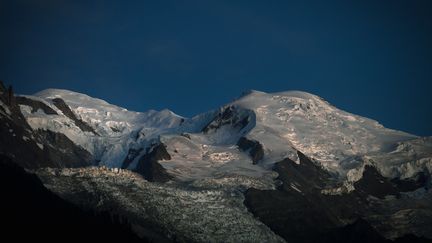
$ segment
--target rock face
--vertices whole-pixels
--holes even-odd
[[[355,188],[351,193],[331,196],[322,194],[323,189],[335,183],[330,174],[304,155],[298,151],[300,162],[299,164],[287,159],[275,164],[274,169],[279,175],[278,179],[282,183],[277,190],[266,190],[248,189],[245,193],[245,204],[251,212],[274,231],[288,241],[295,242],[350,242],[354,239],[359,240],[353,242],[383,242],[387,241],[382,235],[386,235],[389,229],[385,220],[376,220],[377,215],[373,212],[382,212],[382,207],[390,207],[389,214],[397,214],[405,210],[414,210],[411,219],[417,218],[416,214],[425,213],[415,205],[419,202],[414,202],[406,204],[395,204],[401,195],[396,185],[381,175],[373,166],[366,166],[361,179],[354,184]],[[409,226],[392,238],[400,238],[411,231]],[[404,223],[406,218],[393,219]],[[422,223],[430,224],[426,217]],[[422,199],[423,203],[431,199]],[[425,235],[424,231],[419,235]],[[404,237],[398,240],[403,241]],[[421,239],[414,236],[417,240]]]
[[[21,112],[18,106],[19,102],[15,102],[16,99],[10,91],[11,89],[5,89],[3,84],[1,84],[0,97],[1,106],[0,107],[0,153],[13,158],[16,163],[25,168],[54,167],[79,167],[91,165],[93,160],[91,155],[86,151],[69,140],[65,135],[45,130],[34,131],[28,124]]]
[[[66,103],[60,98],[56,98],[52,100],[54,104],[58,109],[62,111],[64,115],[65,115],[75,122],[76,126],[78,126],[82,131],[86,132],[90,132],[96,135],[98,135],[94,130],[93,128],[83,121],[75,116],[75,115]]]
[[[3,112],[0,116],[0,124],[1,122],[0,131],[0,153],[14,158],[17,163],[26,168],[33,168],[43,166],[56,166],[57,164],[46,157],[43,151],[43,144],[37,141],[37,138],[33,137],[31,129],[26,123],[24,117],[20,116],[17,110],[11,106],[7,106],[9,113]]]
[[[8,156],[14,158],[14,161],[24,167],[29,168],[33,168],[43,166],[55,166],[58,164],[46,157],[43,151],[43,145],[32,135],[32,130],[22,115],[18,106],[11,101],[15,99],[11,95],[11,88],[7,89],[0,81],[0,101],[3,105],[0,108],[0,124],[1,122],[0,131],[0,153]]]
[[[143,175],[145,179],[149,181],[160,182],[165,182],[173,178],[166,171],[158,162],[160,160],[169,160],[172,158],[167,151],[166,146],[162,143],[154,146],[149,149],[146,154],[142,156],[138,162],[137,169],[136,167],[135,171]]]
[[[288,241],[299,242],[312,242],[318,240],[322,234],[341,225],[341,222],[326,209],[320,194],[320,189],[324,187],[325,178],[329,177],[328,173],[321,169],[312,162],[304,157],[300,157],[300,165],[289,159],[286,159],[275,164],[274,170],[280,174],[278,178],[283,184],[276,190],[264,190],[250,189],[245,192],[245,204],[253,214],[270,227],[275,232]]]
[[[429,181],[431,181],[431,174],[427,171],[423,171],[425,172],[420,172],[413,176],[413,177],[405,179],[395,178],[391,180],[393,184],[397,187],[398,191],[405,192],[415,191],[416,190],[420,188],[431,188],[428,184]]]
[[[382,236],[366,221],[362,219],[358,219],[353,223],[326,233],[320,236],[319,242],[326,242],[330,243],[345,242],[359,243],[366,242],[375,243],[392,242],[389,240],[387,240]],[[420,238],[415,237],[416,240]]]
[[[389,195],[397,196],[401,196],[395,185],[389,180],[381,175],[374,167],[370,166],[366,166],[363,173],[362,179],[355,183],[354,184],[357,193],[360,193],[366,195],[370,195],[379,198],[383,199]]]
[[[218,113],[217,114],[212,121],[205,126],[202,130],[203,133],[208,133],[212,131],[215,131],[222,127],[226,125],[230,125],[233,128],[239,131],[246,127],[251,119],[249,115],[250,115],[247,111],[239,112],[238,108],[234,106],[228,106],[223,109]]]
[[[299,165],[293,161],[289,159],[285,159],[275,164],[274,169],[279,175],[278,179],[282,181],[283,183],[280,188],[282,190],[291,192],[298,191],[315,193],[316,192],[320,192],[326,185],[332,181],[332,175],[308,158],[302,153],[298,150],[297,153],[300,161]]]
[[[124,169],[128,168],[133,161],[139,156],[143,149],[143,148],[136,149],[132,148],[130,148],[127,155],[124,160],[122,164],[121,168]]]
[[[44,153],[53,161],[61,161],[61,167],[82,167],[94,164],[92,155],[87,151],[81,147],[76,145],[63,134],[50,131],[51,130],[37,130],[36,132],[39,136],[48,146],[44,146]]]
[[[248,152],[254,164],[257,164],[264,156],[264,150],[262,144],[255,140],[250,140],[245,137],[241,137],[237,143],[238,147],[243,151],[244,151]]]
[[[34,113],[38,111],[40,108],[45,114],[50,115],[57,115],[57,112],[56,112],[51,108],[45,104],[43,102],[27,98],[22,96],[18,96],[17,98],[16,96],[17,103],[20,105],[26,105],[31,107],[32,108],[31,112]]]

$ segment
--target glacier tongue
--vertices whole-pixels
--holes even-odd
[[[293,91],[274,93],[251,91],[219,109],[211,111],[189,118],[179,116],[168,110],[140,112],[134,112],[82,94],[66,90],[48,89],[27,97],[44,103],[58,113],[48,115],[42,112],[32,112],[27,106],[21,106],[22,112],[33,129],[45,129],[63,133],[75,143],[89,151],[103,165],[111,167],[121,167],[131,151],[137,156],[130,164],[128,168],[132,169],[136,166],[139,156],[143,155],[149,147],[156,143],[164,143],[172,159],[158,162],[171,173],[180,179],[197,179],[226,174],[245,175],[259,177],[267,173],[274,163],[287,158],[299,162],[296,151],[301,151],[337,177],[350,180],[356,180],[349,177],[359,171],[365,163],[372,163],[385,175],[391,177],[399,176],[408,177],[423,169],[431,170],[431,162],[432,152],[430,139],[423,139],[410,134],[385,128],[376,121],[340,110],[319,97],[305,92]],[[237,141],[242,137],[258,142],[262,145],[264,157],[254,165],[247,151],[242,151],[237,145]],[[61,98],[77,117],[95,130],[97,134],[83,131],[54,105],[52,99]]]

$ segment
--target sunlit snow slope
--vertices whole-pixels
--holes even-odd
[[[266,149],[268,163],[284,158],[291,147],[302,152],[311,158],[320,162],[326,169],[344,174],[350,169],[357,167],[364,160],[363,155],[382,153],[386,154],[394,150],[399,142],[416,139],[416,136],[402,132],[385,128],[376,121],[349,113],[338,109],[319,97],[305,92],[292,91],[269,94],[257,91],[252,91],[232,103],[246,109],[253,110],[256,115],[256,126],[249,132],[248,137],[260,141]],[[382,163],[391,164],[385,161],[378,161]],[[432,151],[428,149],[430,155]]]
[[[128,152],[129,148],[143,144],[177,126],[183,121],[183,118],[168,110],[158,111],[151,110],[143,113],[139,112],[134,112],[108,103],[102,100],[90,97],[86,95],[70,91],[57,89],[48,89],[35,94],[34,96],[25,96],[28,98],[35,99],[45,103],[57,112],[60,115],[47,115],[41,110],[35,113],[30,113],[30,108],[20,104],[23,113],[32,127],[51,130],[63,133],[76,143],[92,153],[101,164],[113,167],[119,166]],[[70,108],[77,117],[89,125],[95,130],[97,134],[82,131],[73,121],[62,113],[53,103],[54,98],[61,98]]]

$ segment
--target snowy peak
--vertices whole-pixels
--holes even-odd
[[[398,143],[418,138],[417,136],[386,128],[376,121],[338,109],[320,97],[306,92],[298,91],[289,91],[273,93],[267,93],[253,90],[243,94],[241,97],[229,104],[240,109],[249,110],[254,113],[255,123],[245,136],[249,139],[260,143],[264,149],[264,155],[261,164],[271,166],[274,162],[287,158],[299,162],[296,151],[300,151],[323,166],[324,168],[340,177],[345,178],[357,173],[357,169],[367,163],[366,155],[377,154],[385,154],[393,150]],[[383,173],[392,177],[399,176],[405,172],[397,173],[402,162],[389,159],[382,160],[375,156],[376,162],[383,165]],[[428,162],[422,162],[422,166]]]
[[[32,128],[50,130],[61,133],[91,153],[100,164],[112,167],[122,167],[127,160],[128,168],[132,169],[139,165],[140,158],[146,155],[148,148],[163,142],[171,159],[160,161],[161,165],[170,173],[182,178],[199,178],[228,173],[262,176],[278,161],[288,158],[299,163],[298,150],[324,168],[340,178],[355,177],[372,158],[386,176],[403,176],[406,170],[398,170],[405,162],[381,155],[390,153],[400,144],[418,138],[413,135],[385,128],[376,121],[346,112],[335,107],[320,97],[306,92],[292,91],[269,93],[253,90],[244,93],[234,101],[219,108],[190,118],[183,118],[169,110],[140,112],[135,112],[110,104],[105,101],[72,91],[57,89],[47,89],[27,98],[42,103],[45,111],[54,110],[48,114],[34,107],[20,105],[22,111]],[[432,152],[421,153],[422,158],[428,158]],[[422,165],[415,168],[426,168],[427,160],[423,160]],[[55,101],[62,100],[65,104],[63,109]],[[414,164],[419,159],[408,156]],[[73,113],[68,115],[67,108]],[[411,174],[417,170],[411,170]]]
[[[39,129],[52,131],[63,134],[75,143],[91,153],[96,161],[100,161],[100,165],[106,165],[112,167],[120,167],[128,152],[132,148],[142,149],[156,139],[162,134],[167,133],[178,128],[184,122],[183,118],[166,109],[161,111],[150,110],[146,112],[134,112],[118,106],[110,104],[106,101],[68,90],[56,89],[48,89],[31,96],[24,96],[20,105],[20,109],[30,126],[35,130]]]
[[[57,89],[48,89],[37,93],[33,95],[40,98],[52,104],[55,99],[62,99],[71,109],[77,116],[89,124],[102,134],[111,135],[121,133],[128,133],[141,127],[166,128],[176,126],[184,119],[167,109],[160,111],[151,110],[147,112],[139,112],[129,111],[126,109],[109,103],[103,100],[95,98],[79,93],[67,90]]]
[[[41,91],[34,94],[33,96],[39,97],[46,100],[51,100],[57,98],[61,98],[66,101],[69,105],[74,106],[85,103],[89,103],[100,107],[100,108],[105,107],[115,107],[102,99],[94,98],[84,94],[68,90],[62,89],[46,89]]]
[[[113,209],[118,216],[137,226],[132,228],[139,236],[150,234],[146,227],[150,224],[160,226],[154,239],[160,240],[159,234],[183,241],[244,241],[283,242],[276,234],[283,236],[288,241],[314,241],[336,239],[338,232],[353,239],[350,228],[354,227],[354,237],[372,231],[372,240],[381,239],[374,229],[391,240],[408,233],[429,236],[432,211],[427,205],[432,205],[432,138],[423,138],[386,128],[375,121],[340,110],[318,96],[300,91],[269,93],[250,91],[234,101],[219,108],[190,118],[183,118],[168,110],[140,112],[134,112],[76,92],[52,89],[40,92],[33,96],[15,97],[11,89],[7,91],[0,83],[0,155],[29,169],[43,167],[32,171],[41,178],[47,188],[85,209]],[[348,224],[360,216],[366,222],[361,226]],[[80,167],[75,169],[61,167]]]
[[[286,97],[297,98],[305,100],[321,100],[327,103],[325,100],[320,97],[316,95],[307,92],[294,90],[286,91],[271,93],[267,93],[262,91],[254,90],[250,90],[242,93],[242,95],[237,99],[234,102],[242,100],[247,100],[253,103],[259,102],[259,99],[260,99],[271,96],[282,96]],[[253,102],[253,100],[258,100],[258,101]]]
[[[269,94],[255,91],[233,102],[233,104],[248,109],[253,110],[256,114],[257,126],[252,133],[257,134],[269,129],[273,131],[277,131],[278,135],[291,142],[298,150],[303,151],[310,156],[317,159],[333,161],[339,158],[324,154],[333,150],[344,151],[347,155],[360,154],[376,151],[384,150],[396,142],[402,141],[415,138],[416,136],[405,133],[384,128],[381,124],[373,120],[358,116],[341,110],[331,105],[323,99],[315,95],[299,91],[289,91]]]

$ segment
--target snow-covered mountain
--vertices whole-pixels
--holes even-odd
[[[46,114],[42,109],[32,113],[32,107],[25,104],[20,104],[22,112],[33,129],[44,129],[62,133],[64,134],[74,142],[84,148],[92,154],[96,160],[101,161],[100,165],[106,165],[112,167],[119,167],[127,154],[129,149],[140,143],[144,143],[158,136],[179,125],[183,119],[168,110],[164,110],[159,112],[153,110],[143,113],[129,111],[123,108],[109,104],[102,100],[89,97],[89,96],[70,91],[54,89],[49,89],[38,93],[33,96],[25,96],[26,98],[40,102],[54,110],[57,114]],[[83,130],[76,121],[55,105],[55,101],[62,99],[78,120],[90,127],[95,132]]]
[[[51,130],[65,135],[75,143],[90,152],[99,165],[114,167],[135,169],[140,158],[151,151],[155,144],[163,143],[170,158],[158,161],[170,174],[180,179],[194,179],[227,173],[244,175],[263,176],[275,162],[288,158],[298,162],[297,151],[300,151],[342,180],[355,181],[359,179],[365,164],[374,164],[384,176],[408,178],[423,170],[432,171],[432,143],[430,138],[422,138],[406,133],[385,128],[376,121],[343,111],[333,106],[320,97],[305,92],[291,91],[276,93],[267,93],[256,91],[247,92],[234,101],[219,108],[190,118],[184,118],[168,110],[140,112],[133,112],[86,95],[66,90],[48,89],[24,98],[43,103],[57,114],[47,114],[41,109],[33,109],[28,103],[20,105],[21,110],[30,125],[33,129]],[[58,103],[62,99],[75,118],[71,117]],[[84,130],[82,124],[91,128]]]
[[[50,89],[31,95],[16,96],[0,82],[0,160],[15,163],[37,176],[47,188],[67,201],[85,209],[121,217],[131,224],[132,231],[144,239],[190,242],[346,242],[359,238],[369,242],[387,242],[386,239],[398,239],[408,234],[432,239],[432,223],[432,137],[421,137],[383,127],[376,121],[340,110],[319,97],[305,92],[295,91],[272,93],[249,91],[233,101],[218,108],[189,118],[179,116],[169,110],[140,112],[130,111],[86,95],[66,90]]]

